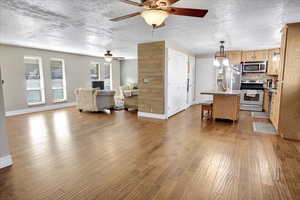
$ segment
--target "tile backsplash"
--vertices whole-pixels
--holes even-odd
[[[265,73],[243,73],[242,76],[242,80],[261,80],[272,79],[275,77],[271,76],[270,76]]]

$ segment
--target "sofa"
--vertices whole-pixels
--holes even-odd
[[[124,108],[127,110],[137,110],[138,108],[138,89],[137,84],[127,84],[120,87],[120,91],[122,98],[124,102]]]
[[[115,91],[107,91],[96,89],[87,89],[80,88],[75,91],[76,96],[77,107],[81,113],[83,111],[91,112],[95,112],[102,111],[106,109],[110,109],[114,108],[115,104],[114,99]]]

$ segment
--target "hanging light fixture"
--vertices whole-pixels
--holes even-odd
[[[113,56],[110,50],[107,50],[106,54],[104,54],[104,59],[105,61],[110,63],[111,61],[112,63],[113,57]]]
[[[161,25],[165,20],[168,16],[168,12],[160,9],[147,9],[149,10],[144,10],[141,14],[142,17],[144,18],[145,22],[151,26],[156,27]]]
[[[229,61],[225,54],[225,49],[224,45],[225,41],[220,41],[220,49],[219,53],[215,56],[214,65],[214,66],[219,67],[222,65],[225,66],[229,66]]]

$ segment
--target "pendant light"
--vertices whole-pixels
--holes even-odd
[[[225,53],[225,49],[224,45],[225,41],[220,41],[220,49],[219,53],[215,56],[214,65],[214,66],[219,67],[222,65],[227,67],[229,66],[229,62],[228,58],[227,58]]]
[[[113,57],[113,56],[110,50],[107,50],[106,54],[104,54],[104,59],[105,61],[110,63],[111,61],[112,63]]]

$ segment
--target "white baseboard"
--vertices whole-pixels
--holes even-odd
[[[13,164],[12,158],[9,154],[8,156],[2,157],[0,157],[0,169],[10,166]]]
[[[160,119],[167,119],[167,116],[164,114],[158,114],[150,113],[142,112],[138,112],[138,116],[141,117],[151,118]]]
[[[50,105],[46,106],[30,107],[32,108],[23,109],[12,111],[8,111],[4,114],[7,116],[12,116],[25,114],[30,113],[45,111],[49,110],[53,110],[63,108],[75,106],[77,104],[74,102],[70,102],[72,103],[65,103]]]

